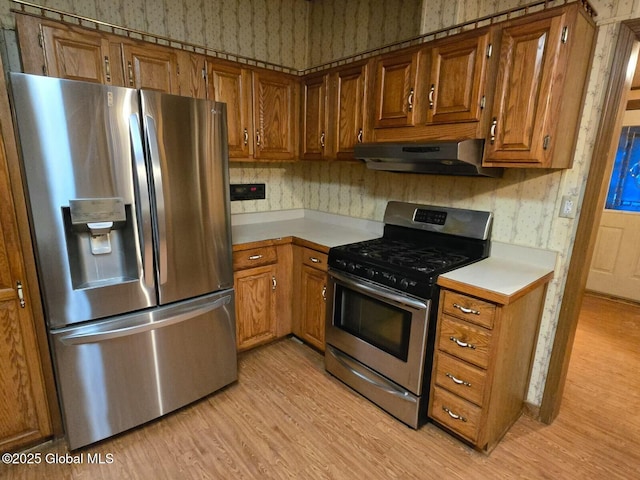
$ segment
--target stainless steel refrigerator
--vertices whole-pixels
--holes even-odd
[[[229,203],[226,110],[225,104],[133,89],[22,74],[11,74],[11,87],[30,209],[30,220],[58,390],[69,447],[73,450],[136,426],[204,397],[237,379],[234,302]]]

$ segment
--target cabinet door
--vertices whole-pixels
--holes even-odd
[[[180,92],[177,72],[178,66],[176,50],[174,49],[150,45],[122,44],[124,65],[123,66],[127,80],[127,87],[159,91],[176,95]]]
[[[236,65],[208,60],[207,65],[208,97],[227,104],[227,116],[229,151],[229,158],[249,158],[253,153],[253,129],[251,111],[252,96],[251,91],[251,71]]]
[[[239,352],[276,338],[276,264],[239,271],[234,274],[234,285],[236,296],[236,319],[237,345]]]
[[[296,140],[299,130],[297,126],[297,81],[288,75],[262,71],[253,71],[253,90],[255,139],[254,157],[258,159],[268,159],[283,160],[296,158],[297,148]]]
[[[179,77],[179,87],[180,95],[194,98],[207,99],[207,81],[206,77],[207,73],[206,69],[207,63],[206,55],[202,55],[181,51],[177,55],[178,66],[180,74]]]
[[[357,66],[349,67],[332,74],[333,87],[331,91],[331,104],[335,111],[335,117],[332,122],[335,153],[337,159],[353,159],[354,146],[367,140],[368,134],[365,127],[365,111],[368,75],[368,63]]]
[[[557,78],[559,52],[563,42],[562,40],[565,14],[508,27],[503,30],[500,55],[500,62],[492,118],[492,123],[485,154],[485,162],[497,162],[538,163],[544,160],[545,150],[549,147],[551,120],[548,115],[552,96],[552,88],[562,89],[562,78]]]
[[[37,343],[31,304],[35,299],[30,297],[26,281],[21,247],[18,236],[17,221],[10,189],[6,163],[4,139],[0,135],[0,202],[3,206],[0,210],[0,366],[0,448],[2,452],[11,451],[43,440],[52,433],[42,371],[40,365],[40,356]],[[19,298],[18,281],[22,284],[24,302]]]
[[[324,158],[327,145],[327,131],[328,120],[326,116],[327,112],[326,104],[327,96],[327,76],[324,75],[307,79],[303,85],[303,96],[302,100],[303,108],[303,112],[302,116],[303,120],[302,155],[304,159],[311,160],[316,160]]]
[[[53,77],[106,84],[121,84],[121,81],[113,82],[112,73],[112,60],[110,56],[110,47],[108,39],[101,34],[88,32],[79,33],[63,26],[57,27],[42,25],[41,30],[45,62],[46,74]],[[113,59],[118,62],[120,58]]]
[[[320,270],[304,265],[302,267],[302,296],[301,329],[303,338],[314,346],[322,350],[325,348],[325,324],[327,274]]]
[[[419,97],[417,90],[416,77],[420,56],[419,50],[412,53],[386,55],[380,58],[377,63],[376,88],[376,114],[374,126],[378,128],[392,127],[411,126],[415,123],[414,117],[416,109],[415,103]]]
[[[469,38],[450,40],[436,44],[431,49],[431,63],[428,93],[427,123],[450,123],[480,120],[485,83],[485,76],[489,59],[488,54],[489,34],[486,30],[480,34],[475,33]]]

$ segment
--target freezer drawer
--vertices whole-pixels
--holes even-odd
[[[108,437],[163,415],[209,394],[237,380],[237,362],[235,346],[235,327],[234,294],[231,289],[195,299],[148,311],[113,318],[109,320],[51,332],[57,371],[57,376],[69,448],[75,449]]]

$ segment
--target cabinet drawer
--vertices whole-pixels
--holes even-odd
[[[482,411],[480,408],[465,400],[436,386],[433,390],[433,397],[431,403],[430,415],[433,419],[472,442],[477,441]]]
[[[277,262],[277,252],[276,247],[272,246],[264,247],[234,252],[233,255],[233,269],[236,271],[254,267],[272,264]]]
[[[486,372],[448,355],[442,352],[437,352],[435,358],[435,367],[434,369],[435,383],[451,392],[456,394],[477,405],[482,406],[486,382]]]
[[[467,322],[461,321],[447,315],[441,315],[440,334],[438,340],[438,349],[474,364],[482,368],[487,368],[489,361],[489,357],[491,338],[491,331],[477,327]]]
[[[327,272],[327,267],[328,255],[324,253],[311,249],[304,247],[303,246],[302,257],[303,264]]]
[[[442,305],[442,309],[445,313],[488,328],[493,328],[494,319],[496,310],[496,305],[485,301],[454,292],[445,290]]]

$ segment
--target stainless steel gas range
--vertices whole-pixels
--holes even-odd
[[[329,252],[329,271],[325,361],[326,370],[364,396],[409,426],[418,429],[426,420],[439,291],[436,282],[438,275],[485,258],[489,255],[492,214],[488,212],[389,201],[385,212],[383,237],[332,248]]]

